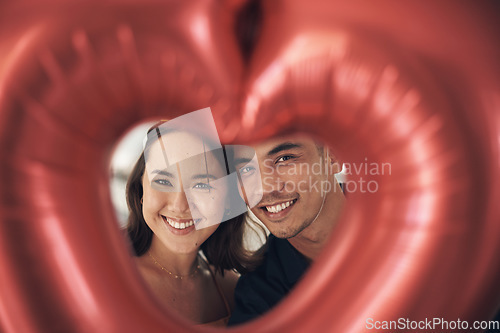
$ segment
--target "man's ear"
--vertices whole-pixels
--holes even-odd
[[[342,171],[342,162],[329,150],[331,149],[326,148],[325,150],[326,154],[325,159],[327,166],[328,174],[331,175],[339,173]]]

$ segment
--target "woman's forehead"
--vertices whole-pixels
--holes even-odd
[[[221,145],[206,138],[190,132],[173,131],[168,133],[163,134],[157,139],[152,142],[149,148],[160,153],[167,158],[170,164],[173,164],[196,155],[215,149],[221,148]]]
[[[179,171],[184,179],[185,176],[194,176],[208,174],[212,174],[218,178],[226,175],[224,154],[222,149],[207,150],[205,146],[205,151],[202,149],[197,155],[195,149],[186,147],[189,144],[203,144],[203,141],[187,133],[178,133],[183,135],[175,137],[180,140],[187,139],[184,141],[180,141],[176,146],[168,149],[163,142],[172,146],[174,142],[168,139],[161,142],[159,140],[151,145],[146,162],[146,169],[149,174],[157,174],[161,171],[167,172],[173,175],[178,175]]]

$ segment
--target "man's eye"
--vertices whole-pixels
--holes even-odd
[[[294,157],[290,155],[287,155],[283,156],[277,159],[276,162],[277,163],[281,162],[285,162],[293,158]]]
[[[169,180],[163,179],[158,179],[154,180],[154,183],[161,186],[172,186],[171,182]]]

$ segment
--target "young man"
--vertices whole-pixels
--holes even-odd
[[[318,145],[314,140],[305,136],[293,136],[274,138],[254,147],[257,155],[263,191],[262,199],[251,211],[262,221],[272,234],[267,241],[263,262],[256,270],[241,277],[234,292],[236,305],[228,325],[239,324],[255,318],[263,314],[283,299],[299,280],[312,262],[319,254],[327,242],[339,216],[345,200],[344,195],[334,175],[342,170],[337,160],[329,154],[328,149]],[[244,182],[259,174],[247,159],[238,157],[236,152],[235,160],[243,166],[239,168],[240,175]]]

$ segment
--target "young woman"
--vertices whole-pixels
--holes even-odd
[[[144,152],[140,157],[131,173],[127,187],[127,200],[130,212],[127,230],[135,252],[138,269],[160,302],[194,323],[218,326],[226,326],[233,304],[233,293],[238,277],[234,270],[243,273],[252,265],[252,257],[244,249],[242,244],[244,221],[242,215],[225,221],[230,200],[232,183],[228,180],[223,150],[215,147],[206,137],[185,129],[166,129],[161,122],[149,130]]]

